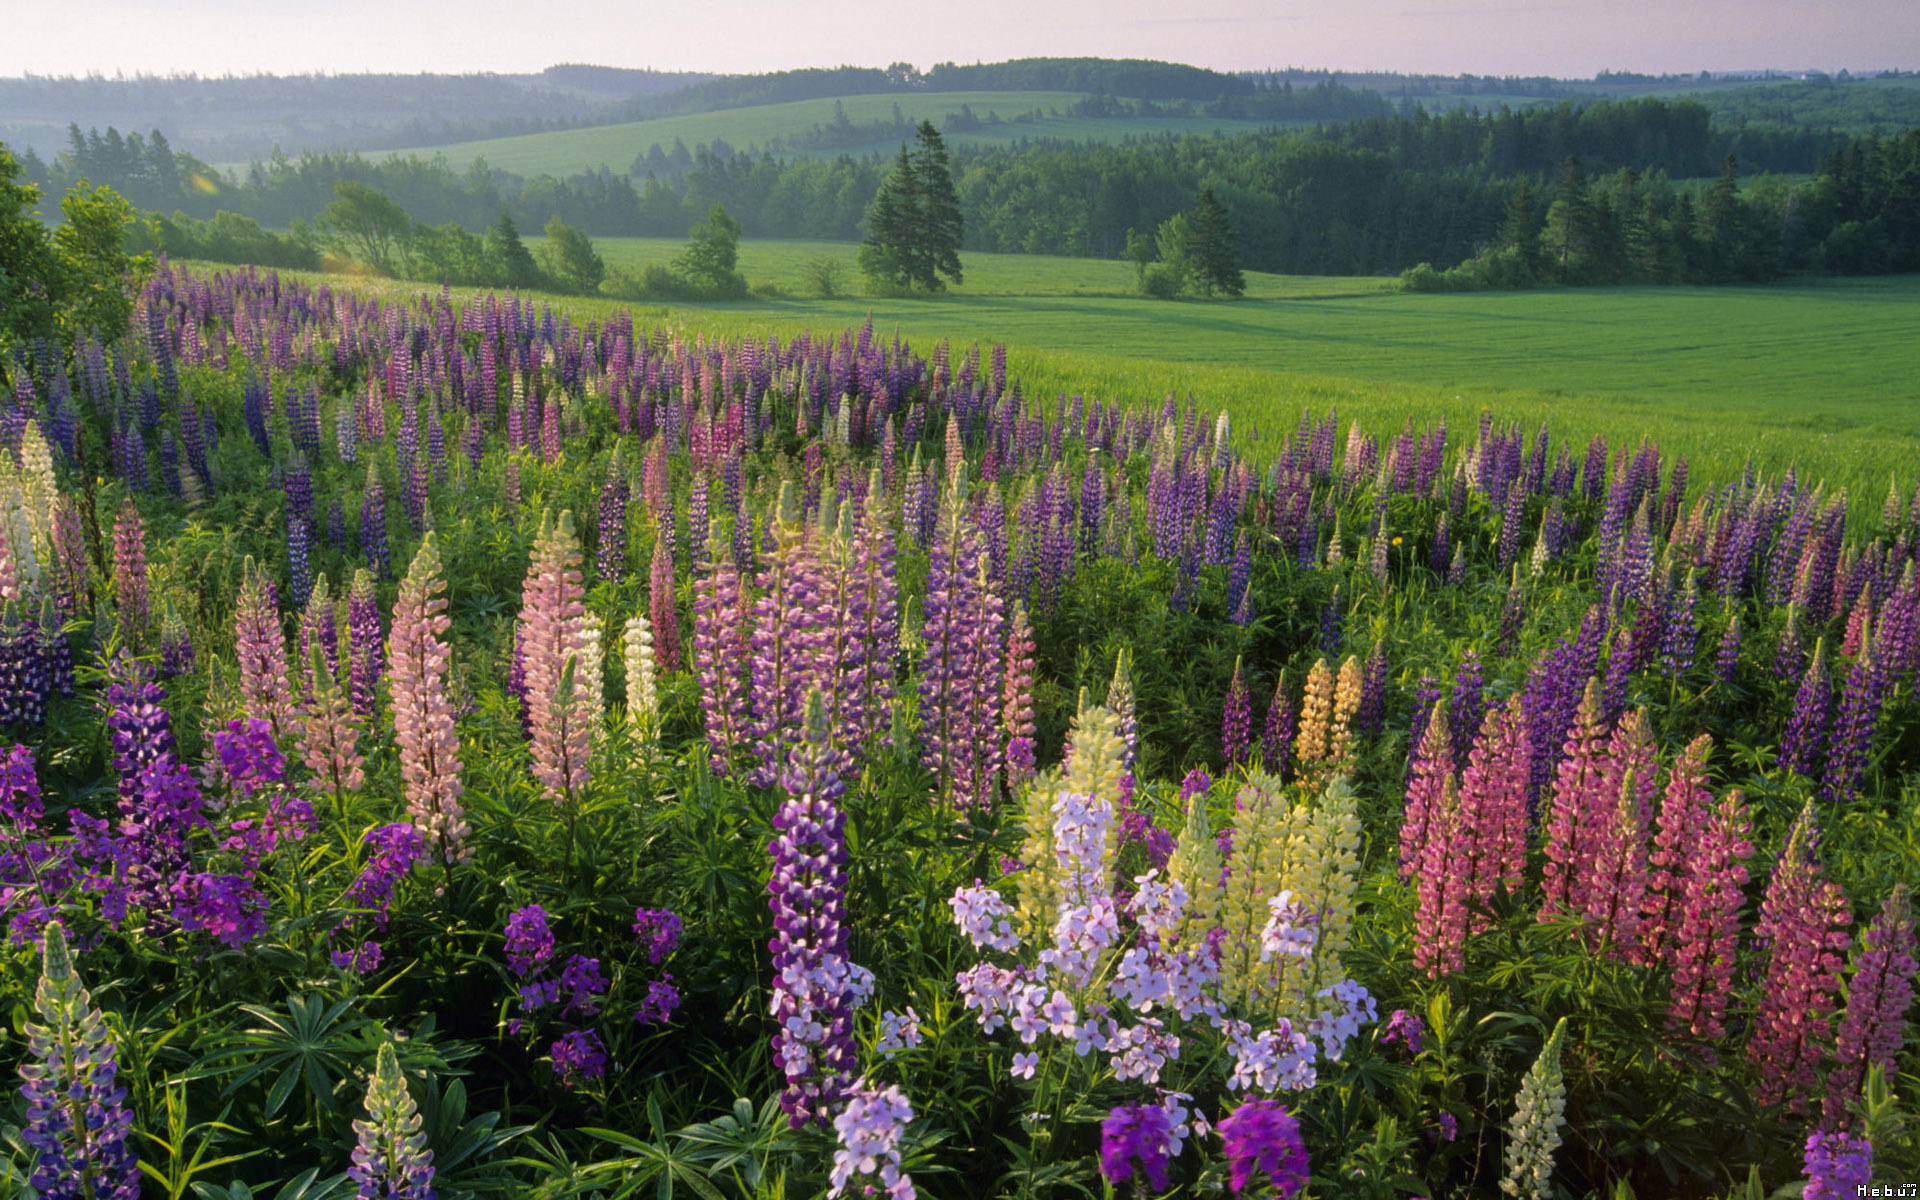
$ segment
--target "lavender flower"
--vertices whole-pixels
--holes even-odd
[[[433,1157],[417,1106],[409,1093],[392,1042],[381,1044],[366,1095],[366,1119],[352,1122],[359,1140],[352,1154],[348,1177],[358,1185],[357,1200],[435,1200]]]
[[[44,930],[42,975],[35,994],[35,1010],[41,1021],[26,1025],[28,1059],[19,1069],[28,1113],[20,1137],[33,1156],[29,1185],[41,1200],[138,1200],[141,1174],[128,1141],[133,1116],[125,1104],[125,1088],[115,1086],[117,1052],[103,1017],[76,974],[62,926],[51,922]]]

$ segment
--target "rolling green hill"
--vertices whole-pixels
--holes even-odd
[[[459,165],[481,156],[493,167],[524,175],[545,173],[560,176],[602,168],[624,174],[653,144],[669,150],[677,139],[688,148],[721,140],[740,151],[765,148],[775,139],[785,141],[833,126],[839,111],[854,128],[892,121],[896,112],[909,124],[925,119],[943,127],[965,107],[983,126],[949,133],[949,144],[1014,141],[1023,138],[1091,142],[1170,133],[1238,132],[1265,127],[1272,123],[1197,116],[1158,115],[1108,118],[1070,117],[1063,114],[1085,94],[1069,92],[951,92],[852,96],[769,105],[392,152],[392,156],[443,157]],[[836,155],[892,152],[902,138],[891,133],[799,153]]]

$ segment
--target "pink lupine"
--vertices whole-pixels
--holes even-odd
[[[291,735],[297,722],[297,708],[290,682],[285,633],[279,615],[275,586],[249,557],[243,568],[243,582],[235,605],[236,651],[242,699],[250,715],[267,721],[275,740]]]
[[[1606,784],[1606,732],[1599,679],[1589,680],[1559,762],[1550,798],[1540,920],[1579,914],[1586,909],[1594,832],[1591,828],[1593,813],[1611,811]]]
[[[1838,1006],[1844,952],[1847,946],[1848,902],[1838,884],[1824,878],[1818,854],[1818,827],[1810,804],[1795,824],[1779,858],[1761,908],[1755,936],[1769,948],[1746,1058],[1759,1075],[1754,1098],[1764,1108],[1784,1108],[1794,1116],[1804,1115],[1818,1083],[1820,1071],[1834,1046],[1833,1016]]]
[[[1915,928],[1907,885],[1898,883],[1887,897],[1877,918],[1865,932],[1854,956],[1847,988],[1847,1001],[1834,1052],[1835,1065],[1827,1077],[1824,1119],[1830,1129],[1847,1125],[1849,1105],[1860,1097],[1869,1067],[1880,1065],[1890,1077],[1896,1071],[1896,1060],[1905,1041],[1906,1014],[1913,1001],[1915,974]]]
[[[1460,852],[1461,812],[1458,788],[1451,776],[1442,777],[1440,793],[1427,812],[1415,867],[1419,900],[1414,965],[1424,970],[1435,980],[1462,970],[1468,923],[1468,856]]]
[[[1712,816],[1710,791],[1706,787],[1706,765],[1712,749],[1712,736],[1702,733],[1685,749],[1672,766],[1659,811],[1657,832],[1649,855],[1646,900],[1640,925],[1640,938],[1645,961],[1672,964],[1676,930],[1691,867],[1701,848],[1701,839]]]
[[[1515,693],[1505,705],[1487,712],[1460,779],[1461,833],[1470,862],[1471,896],[1483,906],[1489,905],[1502,884],[1510,894],[1519,890],[1524,874],[1529,828],[1527,793],[1531,769],[1531,745],[1523,693]],[[1475,913],[1469,922],[1476,931],[1485,928],[1490,918]]]
[[[1621,775],[1613,817],[1606,839],[1592,863],[1593,881],[1584,914],[1592,931],[1593,943],[1620,957],[1638,958],[1639,928],[1647,891],[1647,863],[1645,815],[1638,788],[1639,768],[1631,763]]]
[[[577,677],[585,647],[585,610],[580,548],[570,512],[564,510],[556,521],[543,514],[524,586],[520,617],[533,774],[545,796],[557,804],[572,804],[583,794],[589,780],[590,713]]]
[[[1443,789],[1455,773],[1444,701],[1439,701],[1432,711],[1412,764],[1399,840],[1399,869],[1402,879],[1411,879],[1427,839],[1427,828],[1432,815],[1440,801]]]
[[[1034,637],[1024,604],[1016,604],[1010,628],[1003,695],[1003,721],[1006,738],[1006,775],[1009,788],[1021,787],[1033,778],[1035,767],[1035,732],[1033,692],[1034,680]]]
[[[744,744],[750,715],[749,689],[750,635],[749,596],[716,522],[707,539],[707,565],[694,580],[694,666],[699,685],[704,724],[714,770],[725,775],[733,752]]]
[[[890,726],[895,695],[895,675],[899,644],[899,601],[895,562],[895,538],[884,508],[886,491],[879,471],[872,473],[859,527],[854,541],[851,568],[858,603],[855,610],[856,640],[862,649],[858,669],[849,673],[843,707],[855,743],[863,746],[886,733]]]
[[[649,614],[655,636],[657,666],[662,673],[671,673],[680,670],[680,637],[675,593],[676,581],[670,540],[663,536],[655,540],[649,575]]]
[[[454,713],[447,696],[450,650],[444,636],[451,623],[434,533],[427,533],[401,586],[394,610],[388,649],[388,675],[396,745],[408,810],[438,862],[449,868],[469,855],[465,842],[469,828],[463,817],[460,755]]]
[[[365,784],[364,761],[358,745],[362,730],[359,720],[317,646],[310,648],[307,673],[309,696],[307,714],[300,731],[299,752],[312,774],[307,782],[310,789],[333,795],[343,810],[347,793],[357,792]]]
[[[1741,792],[1733,790],[1711,809],[1696,845],[1690,846],[1667,956],[1673,967],[1667,1026],[1710,1045],[1725,1035],[1724,1016],[1731,994],[1745,884],[1749,879],[1746,863],[1752,854],[1750,821]]]
[[[144,527],[139,513],[130,497],[123,501],[116,517],[114,529],[114,571],[115,593],[120,619],[130,632],[139,632],[149,623],[149,609]]]

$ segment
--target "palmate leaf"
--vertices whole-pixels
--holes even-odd
[[[304,1079],[315,1103],[329,1112],[339,1112],[333,1083],[349,1074],[361,1035],[375,1022],[355,1012],[352,998],[327,1003],[315,994],[291,996],[284,1011],[253,1005],[241,1006],[240,1011],[252,1019],[251,1023],[218,1036],[188,1078],[232,1076],[223,1089],[222,1096],[231,1096],[263,1075],[278,1072],[267,1092],[264,1110],[269,1118],[277,1113]]]

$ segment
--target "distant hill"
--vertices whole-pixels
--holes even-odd
[[[50,157],[68,146],[70,125],[147,133],[153,130],[204,159],[240,161],[270,156],[277,145],[290,154],[306,149],[374,149],[430,143],[582,123],[631,97],[676,90],[711,79],[711,75],[566,65],[553,67],[536,75],[265,75],[218,78],[142,76],[127,78],[0,78],[0,141]]]

